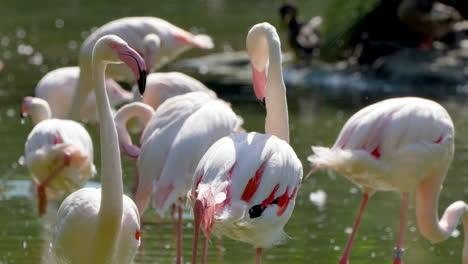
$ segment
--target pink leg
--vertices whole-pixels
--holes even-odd
[[[366,207],[369,197],[368,193],[364,193],[362,202],[356,220],[355,224],[354,224],[352,232],[347,243],[344,251],[339,261],[339,264],[349,264],[349,257],[352,245],[359,226],[361,219],[363,213]]]
[[[177,241],[177,264],[182,264],[182,236],[183,230],[182,207],[180,206],[178,206],[178,222]]]
[[[137,167],[135,175],[135,181],[133,191],[133,197],[135,197],[138,187],[139,181],[139,171]]]
[[[261,264],[262,262],[262,258],[263,248],[257,248],[256,251],[256,264]]]
[[[47,203],[46,188],[50,181],[63,169],[70,164],[70,158],[71,160],[70,154],[66,153],[65,152],[64,159],[64,164],[59,166],[51,172],[43,182],[39,184],[37,188],[38,196],[38,202],[39,216],[41,217],[46,211]]]
[[[207,262],[207,252],[209,239],[205,236],[204,237],[204,241],[202,255],[202,264],[206,264]]]
[[[402,264],[402,257],[404,252],[403,245],[404,235],[406,228],[406,220],[408,208],[409,198],[409,193],[405,191],[402,195],[402,199],[400,211],[400,220],[399,229],[396,246],[394,250],[395,250],[395,256],[393,264]]]
[[[200,227],[201,222],[202,206],[203,206],[201,201],[200,200],[196,200],[193,208],[194,218],[194,240],[193,245],[192,260],[192,264],[196,264],[197,262],[197,258],[198,242]]]

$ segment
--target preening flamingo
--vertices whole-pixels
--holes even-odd
[[[127,126],[128,121],[133,118],[137,118],[142,121],[143,127],[147,127],[146,126],[153,116],[155,112],[151,106],[144,103],[138,102],[134,102],[125,105],[120,108],[117,112],[114,118],[117,130],[120,150],[123,155],[136,162],[140,153],[140,148],[134,145],[128,131]],[[148,92],[145,88],[145,96],[147,92]]]
[[[72,67],[62,67],[49,72],[40,80],[35,88],[35,96],[43,99],[47,101],[50,107],[52,113],[52,117],[62,119],[66,117],[70,107],[77,85],[80,71],[78,66],[74,66]],[[111,107],[114,107],[123,103],[132,101],[134,97],[132,93],[122,88],[118,83],[111,79],[106,79],[106,87],[108,94]],[[91,92],[87,97],[81,110],[81,114],[79,115],[79,119],[85,119],[91,121],[97,122],[98,117],[97,116],[96,101],[94,92]]]
[[[402,264],[403,242],[403,237],[406,226],[406,217],[409,192],[416,189],[416,215],[419,229],[423,236],[435,243],[448,239],[462,217],[465,230],[465,244],[463,252],[463,263],[468,264],[468,208],[465,202],[457,201],[449,206],[439,221],[438,214],[438,203],[441,187],[454,154],[454,129],[452,121],[446,110],[440,105],[435,102],[421,98],[407,97],[401,98],[389,99],[366,107],[355,114],[348,120],[332,148],[312,147],[314,154],[308,158],[316,168],[328,168],[341,174],[362,188],[364,196],[355,225],[339,263],[344,264],[349,263],[349,255],[361,218],[369,197],[378,190],[396,191],[402,193],[400,225],[395,251],[394,264]]]
[[[282,75],[280,40],[275,28],[266,22],[252,27],[247,36],[247,50],[252,64],[254,88],[257,98],[266,104],[266,134],[254,133],[242,133],[224,137],[211,146],[198,165],[189,197],[192,201],[195,219],[195,233],[192,263],[196,263],[198,234],[200,225],[205,234],[204,261],[206,252],[206,242],[212,232],[252,244],[257,249],[256,264],[261,263],[262,249],[280,243],[285,236],[283,229],[293,211],[296,195],[302,179],[302,165],[289,143],[289,130],[286,91]]]
[[[30,172],[37,189],[39,215],[42,216],[46,211],[46,204],[47,200],[54,200],[63,195],[71,193],[81,187],[95,172],[95,168],[93,162],[93,145],[90,135],[82,125],[74,121],[69,120],[51,119],[52,114],[48,103],[42,99],[28,96],[24,98],[21,108],[21,116],[31,114],[35,126],[30,133],[25,144],[25,162],[27,167]]]
[[[54,255],[59,263],[81,264],[86,263],[97,264],[110,263],[115,264],[131,263],[136,251],[140,244],[140,219],[137,207],[129,197],[123,194],[121,162],[116,129],[105,88],[105,71],[107,64],[125,62],[132,70],[143,94],[146,75],[146,67],[143,58],[124,41],[115,35],[107,35],[97,41],[92,54],[92,73],[93,86],[96,96],[100,123],[101,163],[101,189],[91,188],[83,188],[73,193],[67,197],[59,208],[53,246]]]
[[[91,62],[90,60],[93,47],[97,40],[101,37],[108,34],[113,34],[118,36],[125,40],[130,46],[144,55],[146,61],[150,62],[148,69],[160,67],[176,57],[183,52],[194,47],[209,49],[213,47],[213,42],[209,36],[200,34],[196,35],[186,31],[162,19],[155,17],[127,17],[114,20],[102,26],[89,35],[82,45],[80,53],[80,70],[81,72],[77,90],[69,113],[70,118],[76,119],[83,103],[88,94],[91,90]],[[131,77],[131,73],[128,68],[123,65],[109,65],[107,72],[108,77],[119,80]]]
[[[168,207],[174,204],[178,204],[179,221],[177,262],[181,264],[182,222],[182,201],[191,187],[192,179],[196,166],[207,149],[217,140],[232,133],[239,127],[242,121],[232,110],[229,104],[204,92],[192,92],[170,98],[159,106],[143,133],[141,139],[141,151],[137,163],[139,178],[135,196],[135,200],[141,215],[145,210],[153,193],[153,205],[160,214],[164,214]]]

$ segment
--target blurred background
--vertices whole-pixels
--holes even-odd
[[[266,21],[274,25],[281,37],[284,61],[284,77],[287,86],[291,128],[291,144],[303,163],[305,174],[311,167],[306,159],[311,153],[310,145],[331,146],[348,117],[361,108],[383,98],[414,95],[433,99],[446,107],[453,119],[456,129],[456,154],[441,195],[440,209],[457,200],[468,200],[468,166],[466,162],[468,145],[468,114],[466,102],[468,71],[468,27],[463,19],[468,16],[468,2],[459,0],[434,1],[426,0],[314,0],[307,1],[235,0],[182,0],[134,1],[74,0],[62,1],[2,0],[0,11],[0,179],[0,263],[52,263],[48,256],[55,214],[60,202],[49,204],[48,214],[40,220],[37,215],[36,201],[29,191],[30,177],[24,165],[24,142],[33,125],[30,120],[23,124],[19,120],[19,107],[24,96],[33,95],[34,87],[45,73],[59,67],[77,65],[80,45],[93,30],[111,20],[127,16],[157,16],[192,32],[209,34],[216,44],[213,50],[190,50],[159,71],[182,71],[197,78],[216,91],[220,97],[232,103],[234,111],[243,117],[246,131],[264,131],[264,110],[256,101],[252,92],[250,67],[244,50],[246,33],[253,24]],[[295,210],[285,230],[290,238],[282,245],[265,251],[264,263],[336,263],[351,230],[361,197],[361,191],[342,176],[320,170],[303,184],[298,194]],[[397,193],[378,192],[370,201],[351,255],[351,262],[365,264],[391,262],[399,215],[399,197]],[[448,241],[433,245],[419,235],[414,216],[414,207],[410,208],[406,244],[405,263],[460,263],[463,235],[461,225]],[[172,220],[159,218],[152,212],[144,216],[143,244],[136,258],[135,263],[175,263],[175,256]],[[210,246],[208,263],[246,263],[254,261],[253,251],[248,245],[225,238],[214,238]],[[135,170],[133,164],[124,159],[124,182],[127,194],[131,190]],[[184,235],[184,255],[187,263],[190,259],[193,228],[188,220]],[[93,125],[87,125],[95,143],[95,164],[100,168],[98,134]],[[99,182],[99,174],[92,181]],[[187,209],[186,218],[191,217]]]

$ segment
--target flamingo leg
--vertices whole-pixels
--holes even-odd
[[[46,212],[47,202],[46,188],[50,181],[55,178],[55,176],[59,174],[61,170],[68,166],[70,162],[71,157],[69,153],[65,153],[64,156],[64,163],[53,170],[42,183],[39,184],[37,188],[38,198],[38,202],[39,216],[41,217]]]
[[[204,241],[202,255],[202,264],[206,264],[207,262],[207,252],[209,239],[205,236],[204,237]]]
[[[183,243],[182,239],[183,227],[182,208],[179,204],[178,207],[178,221],[177,240],[177,264],[182,264],[182,241]]]
[[[262,262],[262,258],[263,248],[257,248],[256,251],[256,264],[261,264]]]
[[[395,247],[395,255],[393,264],[402,264],[402,257],[404,252],[403,245],[404,235],[406,228],[406,220],[408,208],[409,194],[408,192],[404,192],[402,195],[402,199],[400,211],[400,220],[399,229],[396,246]]]
[[[340,256],[339,264],[349,264],[349,257],[353,242],[358,229],[359,225],[361,221],[362,215],[367,205],[368,199],[369,199],[369,195],[368,193],[364,193],[362,202],[359,210],[358,215],[354,224],[352,232],[349,238],[344,251],[341,257]]]
[[[202,203],[200,200],[196,200],[194,206],[193,205],[194,223],[194,236],[193,245],[192,260],[192,264],[196,264],[197,263],[197,259],[198,241],[200,228],[202,211]]]

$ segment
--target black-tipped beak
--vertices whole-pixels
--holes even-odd
[[[259,103],[265,108],[266,108],[266,101],[264,96],[260,101],[259,99]]]
[[[145,70],[141,70],[140,68],[139,73],[139,80],[137,81],[139,90],[141,95],[143,95],[145,90],[146,84],[147,72]]]

